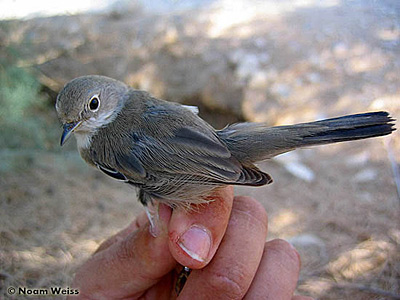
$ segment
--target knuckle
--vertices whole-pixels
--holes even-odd
[[[245,196],[239,196],[235,198],[233,209],[238,212],[242,213],[242,215],[246,215],[249,220],[253,223],[258,224],[267,229],[268,225],[268,219],[267,214],[263,206],[257,201],[254,198]]]
[[[241,299],[245,294],[248,288],[248,275],[250,275],[243,271],[243,268],[232,268],[223,272],[217,272],[210,274],[208,282],[209,291],[219,299]]]

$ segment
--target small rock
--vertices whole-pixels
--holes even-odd
[[[249,87],[252,88],[267,88],[268,82],[268,72],[266,71],[258,71],[254,73],[249,83]]]
[[[294,246],[299,252],[302,258],[302,262],[306,265],[316,265],[314,266],[320,265],[328,261],[328,256],[325,243],[322,239],[315,235],[306,233],[304,234],[298,235],[288,239],[288,242]]]
[[[307,234],[303,234],[295,236],[289,239],[288,242],[297,247],[303,247],[301,248],[310,247],[318,247],[321,251],[325,252],[326,248],[325,242],[320,238],[317,236],[313,234],[309,234],[305,233]]]
[[[286,84],[280,83],[276,83],[278,84],[275,84],[271,87],[271,91],[272,93],[277,95],[283,98],[287,98],[291,93],[291,87]]]
[[[360,166],[364,165],[369,161],[370,157],[370,155],[368,151],[363,151],[346,159],[346,164],[350,166]]]
[[[295,176],[305,181],[310,182],[314,181],[315,179],[315,175],[313,171],[309,168],[303,164],[298,162],[293,162],[285,164],[284,165],[285,169],[290,173]]]
[[[334,45],[333,50],[334,54],[339,57],[343,57],[347,54],[348,50],[348,46],[345,43],[341,42]]]
[[[246,78],[253,74],[255,71],[259,69],[259,65],[260,63],[259,59],[257,55],[252,53],[248,53],[244,55],[243,55],[238,62],[238,66],[237,73],[239,78],[241,79]]]
[[[280,155],[273,160],[275,160],[282,164],[287,171],[293,175],[305,181],[310,182],[314,181],[315,179],[315,173],[308,167],[303,163],[300,161],[300,157],[294,152],[291,152]]]
[[[306,75],[308,81],[312,83],[319,83],[321,82],[321,78],[320,74],[319,74],[315,72],[311,72],[313,73],[308,73],[307,76]]]
[[[388,95],[380,97],[374,100],[370,106],[371,109],[378,110],[387,110],[391,112],[392,115],[396,112],[400,112],[400,107],[399,105],[400,101],[400,97],[397,93],[392,95]]]
[[[361,171],[356,174],[353,179],[355,182],[362,183],[374,181],[377,177],[378,175],[376,170],[371,168],[369,168]]]

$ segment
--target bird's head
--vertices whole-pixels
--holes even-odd
[[[59,94],[55,105],[58,117],[63,125],[63,133],[61,139],[61,145],[63,145],[73,133],[80,134],[86,137],[93,135],[98,129],[112,121],[121,109],[129,87],[123,83],[107,77],[91,75],[76,78],[66,84]]]

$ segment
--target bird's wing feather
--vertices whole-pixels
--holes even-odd
[[[172,136],[156,137],[147,134],[141,136],[134,146],[132,153],[138,160],[148,176],[157,176],[159,175],[168,176],[168,174],[175,176],[179,175],[194,179],[201,181],[228,182],[232,182],[239,178],[242,168],[241,164],[232,156],[229,151],[218,139],[206,135],[189,127],[180,127]],[[122,168],[126,170],[132,170],[124,163],[119,161]]]
[[[197,106],[185,105],[181,105],[193,113],[197,115],[199,114],[199,108]]]
[[[97,164],[98,169],[107,175],[117,180],[126,182],[128,181],[127,177],[123,174],[119,172],[116,170],[107,168],[99,164]]]

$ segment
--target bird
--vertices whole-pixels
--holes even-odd
[[[199,116],[196,107],[159,99],[144,91],[135,89],[120,81],[108,77],[96,75],[86,75],[72,80],[65,85],[57,96],[55,105],[58,117],[63,126],[63,131],[60,144],[63,145],[73,134],[76,138],[78,149],[83,160],[113,178],[138,188],[138,199],[144,206],[152,227],[156,225],[158,211],[150,208],[157,203],[164,203],[174,208],[180,207],[189,208],[194,204],[206,203],[212,200],[211,196],[214,190],[227,185],[262,186],[272,183],[271,176],[257,167],[256,163],[298,148],[369,138],[387,135],[394,131],[394,119],[385,111],[361,113],[300,124],[271,127],[264,123],[245,122],[228,125],[224,129],[217,130]]]

